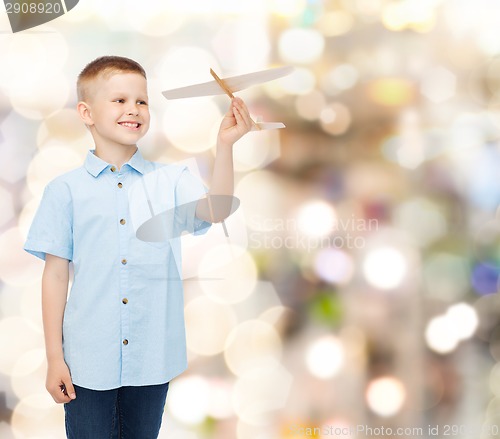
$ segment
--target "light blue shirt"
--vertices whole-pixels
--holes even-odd
[[[28,252],[44,260],[47,253],[73,261],[74,279],[64,313],[63,328],[63,352],[74,383],[85,388],[104,390],[125,386],[153,385],[168,382],[187,368],[183,290],[180,269],[180,239],[174,229],[183,230],[197,234],[204,233],[210,224],[195,217],[193,203],[205,194],[206,189],[200,180],[191,173],[186,166],[161,164],[144,160],[138,150],[120,170],[95,156],[92,149],[87,156],[83,166],[55,178],[46,186],[40,205],[32,223],[24,248]],[[154,215],[182,205],[190,207],[175,213],[175,224],[168,224],[170,238],[159,242],[144,242],[136,237],[137,228]]]

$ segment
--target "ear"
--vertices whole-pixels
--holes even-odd
[[[91,113],[91,109],[89,104],[83,101],[79,101],[77,105],[77,111],[80,117],[87,126],[91,126],[94,124]]]

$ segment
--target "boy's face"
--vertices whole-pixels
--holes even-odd
[[[142,75],[135,73],[116,73],[109,76],[97,78],[90,86],[89,93],[89,98],[86,103],[88,108],[87,116],[84,122],[89,126],[97,147],[116,146],[128,146],[135,145],[148,131],[150,120],[147,91],[147,81]]]

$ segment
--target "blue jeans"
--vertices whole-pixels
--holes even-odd
[[[88,389],[75,385],[76,399],[64,404],[66,432],[68,439],[157,439],[160,429],[169,383],[159,385],[141,386],[126,386],[115,389],[100,391]]]

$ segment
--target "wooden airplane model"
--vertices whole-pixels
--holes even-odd
[[[168,99],[176,99],[203,96],[226,94],[232,99],[233,93],[241,90],[253,85],[273,80],[289,74],[295,69],[290,65],[285,67],[275,68],[257,72],[221,79],[217,75],[211,68],[210,71],[215,80],[199,84],[168,90],[161,93]],[[252,130],[270,129],[285,128],[284,124],[280,122],[257,122],[252,119],[253,125]]]

